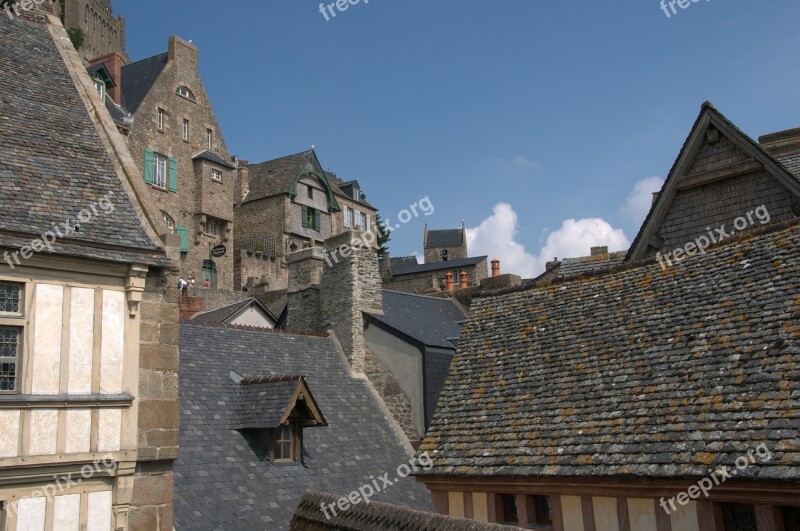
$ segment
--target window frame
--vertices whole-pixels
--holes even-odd
[[[515,525],[519,525],[519,509],[517,505],[518,503],[516,494],[504,493],[495,493],[495,499],[496,519],[498,524]]]
[[[157,128],[160,132],[164,130],[164,123],[165,113],[164,109],[159,107],[158,109],[157,107]]]
[[[221,230],[220,223],[215,220],[207,220],[204,227],[204,233],[215,237],[219,237]]]
[[[183,118],[183,128],[182,133],[183,141],[185,142],[189,142],[190,140],[190,122],[187,118]]]
[[[181,97],[193,102],[197,102],[193,92],[189,87],[184,85],[180,85],[176,90],[176,94]]]
[[[161,211],[162,216],[166,226],[171,232],[169,233],[175,234],[176,224],[174,219],[165,211]]]
[[[313,201],[314,197],[314,189],[312,186],[308,185],[306,186],[307,190],[307,198]]]
[[[219,170],[212,168],[211,171],[211,180],[215,181],[216,182],[222,182],[222,172]]]
[[[289,421],[273,430],[271,450],[272,456],[274,462],[288,464],[298,462],[300,454],[300,439],[299,430],[296,422]],[[288,444],[288,456],[284,456],[284,447]],[[278,450],[280,447],[280,457]]]
[[[212,129],[208,128],[206,130],[206,140],[207,150],[211,151],[212,150],[213,142],[213,133]]]
[[[153,180],[152,185],[157,188],[164,190],[167,190],[169,174],[169,160],[166,156],[156,152],[153,152],[153,161],[152,178]],[[159,180],[159,161],[163,161],[163,173],[161,176],[161,180]]]
[[[738,509],[752,510],[754,521],[757,525],[758,517],[753,504],[742,504],[736,503],[726,504],[728,503],[722,505],[723,521],[723,527],[725,531],[734,531],[734,511]]]
[[[13,329],[17,331],[17,345],[16,352],[14,357],[9,356],[0,358],[3,360],[14,360],[15,367],[14,374],[14,390],[0,390],[0,395],[17,395],[22,394],[22,379],[24,356],[24,341],[26,314],[27,297],[29,286],[24,282],[20,282],[13,279],[0,279],[0,284],[9,284],[19,286],[17,303],[18,307],[18,312],[0,312],[0,329]]]
[[[353,228],[353,215],[355,211],[351,208],[346,206],[344,208],[344,228]]]

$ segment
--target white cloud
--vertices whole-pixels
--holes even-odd
[[[628,196],[625,203],[620,209],[620,213],[633,223],[641,224],[644,220],[651,207],[654,192],[659,192],[663,186],[664,180],[659,177],[648,177],[635,184],[633,189]]]
[[[591,246],[605,245],[612,251],[626,250],[631,244],[621,229],[615,229],[602,218],[566,219],[559,228],[548,235],[538,255],[528,252],[523,244],[515,241],[518,230],[518,217],[510,204],[500,202],[493,208],[493,213],[476,227],[467,229],[469,251],[472,256],[488,255],[490,260],[496,258],[501,259],[501,270],[527,278],[536,276],[544,271],[546,263],[554,258],[576,257],[589,255]]]

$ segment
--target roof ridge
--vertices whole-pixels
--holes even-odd
[[[523,285],[495,290],[481,292],[474,294],[472,298],[485,298],[527,291],[548,286],[565,284],[585,278],[592,277],[599,277],[619,272],[647,266],[657,262],[657,257],[653,256],[636,261],[628,262],[609,267],[603,267],[580,273],[540,280],[527,285]],[[773,223],[745,232],[738,233],[706,248],[706,254],[711,251],[716,251],[731,245],[783,230],[795,226],[800,226],[800,217],[790,220]],[[695,255],[682,260],[684,262],[695,258],[701,255]]]
[[[237,325],[217,323],[199,323],[184,319],[179,324],[207,328],[221,328],[251,332],[270,333],[282,335],[288,335],[312,337],[328,338],[331,335],[327,332],[303,331],[296,331],[280,329],[273,329],[261,328],[244,325]]]
[[[242,385],[249,385],[266,384],[282,382],[299,381],[306,379],[306,374],[297,374],[295,375],[272,376],[266,377],[251,377],[243,378],[239,383]]]
[[[383,291],[394,293],[405,296],[416,297],[430,299],[436,301],[445,301],[453,303],[450,297],[445,298],[439,297],[434,297],[429,295],[410,293],[393,290],[387,289],[383,289]]]

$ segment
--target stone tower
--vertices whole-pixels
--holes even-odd
[[[125,16],[114,17],[110,0],[55,0],[52,5],[53,13],[60,18],[65,29],[79,28],[83,31],[84,37],[83,45],[77,51],[86,64],[96,58],[116,52],[123,56],[127,64],[127,56],[125,52]]]

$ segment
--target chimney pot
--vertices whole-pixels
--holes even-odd
[[[501,274],[500,265],[500,260],[496,259],[491,260],[492,269],[491,267],[492,273],[491,277],[495,277],[500,275]]]
[[[596,256],[608,254],[608,247],[606,246],[597,246],[595,247],[591,247],[591,256]]]
[[[454,291],[454,276],[452,272],[447,272],[446,277],[446,287],[447,291],[451,292]]]
[[[465,271],[461,271],[459,277],[460,275],[460,286],[458,286],[462,289],[464,289],[468,287],[468,275]]]

